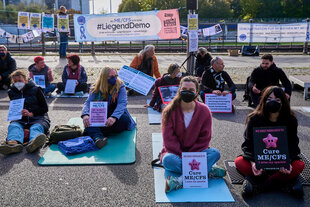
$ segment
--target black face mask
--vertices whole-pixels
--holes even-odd
[[[194,92],[187,90],[183,90],[185,91],[181,91],[180,96],[181,94],[181,98],[184,102],[188,103],[192,101],[196,98],[196,94]]]
[[[270,100],[270,101],[266,103],[265,107],[267,112],[274,113],[278,112],[281,108],[282,104],[281,106],[281,103],[280,103],[275,100]]]

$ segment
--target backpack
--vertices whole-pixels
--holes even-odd
[[[60,141],[64,141],[78,137],[80,137],[82,134],[82,128],[81,130],[80,126],[74,125],[56,125],[52,131],[49,138],[48,144],[56,144]]]
[[[95,144],[93,140],[90,136],[82,136],[84,137],[79,137],[72,139],[64,141],[60,141],[58,144],[59,149],[66,155],[73,155],[82,153],[86,152],[95,151],[99,149],[95,146]]]
[[[252,101],[250,93],[251,90],[250,85],[250,76],[248,77],[247,78],[245,86],[245,91],[243,97],[243,102],[246,101],[248,101],[248,105],[249,107],[252,106]]]

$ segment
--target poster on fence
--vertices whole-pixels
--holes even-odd
[[[49,32],[54,31],[54,14],[47,14],[43,13],[42,16],[42,30],[46,32]]]
[[[75,40],[79,42],[88,41],[124,41],[147,40],[155,40],[176,39],[180,37],[180,27],[179,14],[177,9],[173,9],[169,10],[146,11],[142,12],[131,12],[117,13],[98,15],[88,15],[74,14],[74,18]]]
[[[198,14],[188,14],[188,29],[189,31],[194,30],[198,30]]]
[[[30,13],[30,29],[32,30],[36,29],[40,29],[41,27],[41,13]]]
[[[147,96],[148,93],[154,84],[155,83],[155,79],[153,77],[149,76],[142,72],[128,66],[124,65],[119,71],[118,74],[119,78],[123,80],[126,86],[127,87],[132,89],[143,95]]]
[[[237,36],[238,42],[304,42],[308,39],[309,42],[309,34],[307,34],[307,23],[282,24],[258,24],[242,23],[238,23],[238,29]],[[251,30],[252,32],[252,38],[251,35]]]
[[[58,13],[57,18],[57,28],[59,32],[69,32],[69,15],[59,15]]]
[[[205,95],[205,103],[209,108],[212,113],[232,113],[232,94],[228,94],[224,96],[222,95],[219,96],[219,95],[207,93]]]
[[[215,35],[222,32],[222,28],[221,28],[220,24],[217,24],[211,27],[205,28],[203,30],[203,36],[210,36]]]
[[[30,29],[29,24],[29,13],[27,12],[18,12],[18,29]]]
[[[23,39],[24,42],[28,42],[33,40],[35,38],[32,31],[31,31],[29,32],[28,32],[22,35]]]
[[[198,31],[188,31],[189,45],[189,52],[197,52],[198,50]]]
[[[90,126],[93,127],[101,127],[105,126],[105,122],[107,121],[108,103],[106,102],[90,102]]]

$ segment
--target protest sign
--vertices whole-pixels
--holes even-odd
[[[231,113],[232,111],[232,94],[227,94],[226,96],[220,95],[221,96],[214,94],[206,93],[205,96],[205,103],[209,108],[212,113]]]
[[[188,14],[188,29],[189,31],[194,30],[198,30],[198,14]]]
[[[69,32],[69,15],[59,15],[58,13],[57,18],[57,28],[59,32]]]
[[[54,14],[47,14],[43,13],[42,16],[42,30],[48,32],[54,31]]]
[[[74,94],[75,92],[75,91],[77,80],[73,79],[68,79],[66,83],[64,93],[67,94]]]
[[[36,29],[40,29],[41,27],[41,13],[30,13],[30,29],[32,30]]]
[[[180,85],[172,85],[168,86],[163,86],[159,87],[159,91],[162,101],[163,104],[167,104],[176,96],[179,86]]]
[[[197,52],[198,48],[198,31],[188,31],[189,37],[188,35],[189,39],[189,52]]]
[[[255,155],[255,163],[257,169],[272,170],[278,170],[282,167],[287,168],[285,169],[290,169],[290,160],[289,156],[288,147],[287,132],[286,127],[255,127],[254,126],[253,131],[254,149]]]
[[[182,152],[182,168],[183,184],[183,188],[208,188],[208,175],[207,160],[207,156],[206,152]]]
[[[138,12],[131,12],[115,13],[99,15],[88,15],[74,14],[74,18],[75,40],[79,42],[88,41],[105,41],[109,40],[116,41],[150,40],[155,40],[176,39],[180,37],[180,27],[179,14],[177,9],[173,9],[169,10],[162,10]]]
[[[34,80],[35,83],[42,88],[46,88],[45,83],[45,76],[43,75],[35,75],[33,76]]]
[[[28,42],[34,39],[35,38],[31,30],[30,32],[28,32],[22,35],[23,39],[24,42]]]
[[[30,29],[29,24],[29,13],[27,12],[18,12],[18,29]]]
[[[222,28],[221,28],[220,24],[217,24],[211,27],[205,28],[203,30],[203,36],[211,36],[222,32]]]
[[[105,122],[107,121],[108,103],[106,102],[90,102],[90,126],[93,127],[100,127],[105,126]]]
[[[154,84],[155,83],[155,79],[153,77],[149,76],[142,72],[125,65],[120,69],[120,70],[118,73],[119,78],[123,80],[126,86],[127,87],[132,89],[146,96]]]
[[[11,121],[20,120],[22,117],[22,113],[21,113],[23,109],[24,105],[24,103],[25,99],[23,98],[21,99],[11,100],[10,102],[8,114],[7,121]]]

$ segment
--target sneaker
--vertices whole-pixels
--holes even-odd
[[[254,194],[254,190],[253,186],[250,181],[249,181],[246,179],[245,179],[242,186],[242,193],[241,191],[242,197],[246,198],[252,196]]]
[[[301,182],[300,179],[296,179],[293,183],[292,188],[291,186],[290,192],[291,194],[297,197],[302,198],[304,194],[303,187]]]
[[[23,146],[22,145],[17,143],[18,144],[10,145],[12,144],[8,144],[0,145],[0,154],[7,155],[15,153],[22,152],[23,148]]]
[[[208,174],[208,177],[224,177],[226,174],[226,170],[224,168],[217,166],[213,166]]]
[[[32,139],[31,143],[26,146],[26,151],[29,153],[31,153],[35,151],[41,147],[46,143],[46,135],[44,134],[42,134],[40,135],[33,140]]]
[[[99,138],[95,139],[95,146],[100,149],[104,147],[107,143],[107,137],[102,137],[104,138]]]
[[[165,187],[165,193],[168,193],[174,190],[177,190],[183,187],[183,183],[180,183],[179,178],[174,176],[168,175],[166,180]]]

